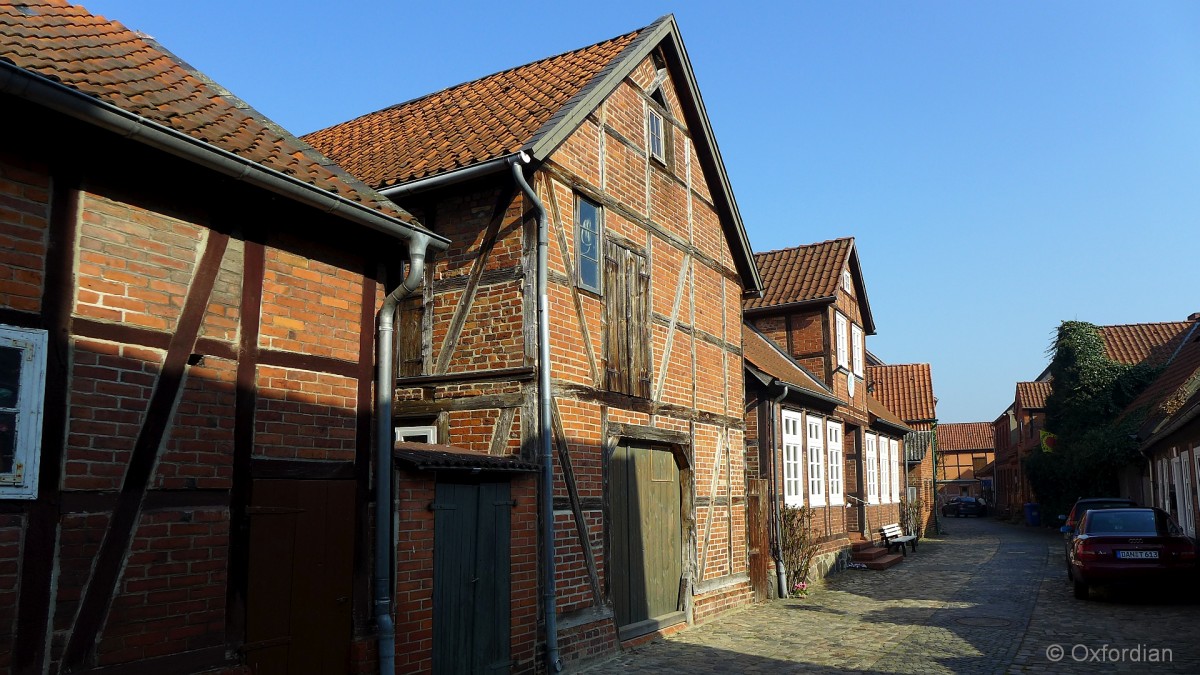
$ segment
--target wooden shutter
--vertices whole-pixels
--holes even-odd
[[[650,397],[651,363],[651,340],[649,284],[650,280],[649,267],[645,257],[610,241],[606,241],[604,258],[605,316],[605,357],[606,361],[605,388],[619,393],[646,398]]]

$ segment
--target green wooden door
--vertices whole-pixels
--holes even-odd
[[[644,626],[647,633],[659,623],[666,625],[682,618],[679,612],[679,590],[682,573],[682,547],[680,475],[673,456],[669,451],[642,446],[622,445],[615,451],[610,467],[611,524],[610,541],[611,553],[608,564],[607,574],[618,627]]]
[[[507,673],[510,669],[510,547],[510,514],[512,505],[508,481],[482,482],[438,481],[435,499],[433,669],[436,674]]]

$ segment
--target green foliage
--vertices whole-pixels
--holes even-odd
[[[1045,513],[1065,513],[1078,497],[1116,495],[1118,488],[1118,476],[1122,468],[1140,459],[1132,436],[1144,418],[1144,410],[1122,416],[1122,412],[1158,374],[1158,369],[1142,365],[1131,366],[1111,360],[1106,355],[1103,341],[1096,327],[1087,322],[1067,321],[1059,327],[1050,366],[1053,388],[1046,407],[1046,429],[1058,436],[1054,452],[1034,451],[1026,460],[1025,471]]]
[[[781,510],[781,541],[782,555],[787,574],[788,589],[794,588],[796,584],[807,582],[812,559],[817,551],[816,535],[812,527],[813,510],[808,506],[794,507],[785,506]]]

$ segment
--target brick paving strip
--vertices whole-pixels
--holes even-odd
[[[903,564],[882,572],[845,570],[801,600],[775,601],[733,612],[702,626],[635,648],[603,663],[589,664],[576,672],[601,673],[766,673],[821,672],[957,673],[1144,671],[1200,672],[1200,628],[1194,603],[1150,604],[1100,598],[1084,604],[1070,597],[1058,533],[1002,524],[989,520],[952,520],[945,525],[951,535],[925,541]],[[1073,644],[1151,644],[1167,635],[1177,644],[1172,664],[1074,663],[1069,652]],[[1052,644],[1064,644],[1069,653],[1061,663],[1048,660],[1045,649]]]

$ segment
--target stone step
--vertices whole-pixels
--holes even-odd
[[[864,561],[868,569],[877,570],[883,570],[903,562],[904,558],[902,554],[888,554],[872,560]]]
[[[880,558],[888,554],[888,549],[884,547],[873,546],[871,547],[857,549],[852,552],[852,560],[863,562]]]
[[[876,547],[875,542],[866,540],[861,540],[857,541],[852,541],[851,545],[852,551],[862,550]]]

